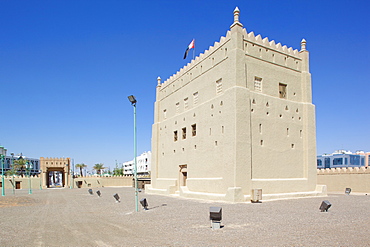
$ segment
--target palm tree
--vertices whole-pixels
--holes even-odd
[[[100,163],[98,163],[94,165],[93,169],[97,171],[97,174],[101,174],[101,170],[105,169],[107,167],[104,167],[104,164]]]
[[[83,175],[83,168],[87,167],[88,166],[83,163],[79,164],[76,164],[75,167],[80,169],[80,174],[82,178]]]

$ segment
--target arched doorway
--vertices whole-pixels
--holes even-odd
[[[179,168],[180,168],[179,173],[179,184],[180,188],[182,186],[186,186],[187,178],[187,166],[186,164],[184,165],[180,165]]]
[[[63,168],[49,168],[46,173],[46,184],[48,188],[61,188],[65,186],[65,181],[66,181]]]

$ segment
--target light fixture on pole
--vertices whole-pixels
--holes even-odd
[[[137,213],[139,211],[138,204],[138,193],[137,174],[137,150],[136,129],[136,105],[137,101],[133,94],[132,95],[128,96],[128,98],[134,108],[134,174],[135,192],[135,209]]]

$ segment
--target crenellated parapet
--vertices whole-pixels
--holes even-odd
[[[62,158],[48,157],[40,157],[40,160],[50,160],[63,161],[70,160],[70,158]]]
[[[101,176],[93,175],[79,176],[75,176],[75,178],[82,178],[80,179],[85,178],[126,178],[130,177],[133,178],[133,175],[131,174],[129,175],[107,175]],[[138,178],[147,178],[150,176],[146,175],[137,175]]]
[[[69,158],[63,158],[45,157],[40,157],[40,169],[45,173],[47,170],[52,169],[63,169],[65,173],[66,172],[69,172],[69,168],[71,164],[71,159]]]
[[[302,71],[302,60],[305,58],[300,54],[304,51],[306,51],[306,41],[303,39],[301,42],[301,52],[288,46],[277,43],[273,40],[270,41],[268,37],[263,38],[260,34],[256,35],[252,32],[247,33],[246,29],[243,29],[244,43],[244,49],[246,56],[248,56],[287,68],[293,70],[298,71]]]
[[[166,96],[177,90],[208,71],[227,58],[227,52],[228,48],[227,45],[231,38],[230,31],[228,31],[225,38],[223,35],[217,43],[217,41],[205,51],[197,56],[186,65],[166,80],[161,84],[160,82],[160,78],[157,78],[158,83],[157,87],[160,87],[160,99],[162,99]]]
[[[369,169],[366,167],[350,167],[348,168],[345,167],[341,168],[331,168],[321,169],[317,169],[317,174],[320,175],[329,175],[346,174],[370,174],[370,169]]]

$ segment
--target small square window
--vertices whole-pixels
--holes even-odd
[[[279,83],[279,98],[281,98],[286,99],[287,89],[287,85],[285,84]]]
[[[184,128],[182,128],[182,139],[186,139],[186,127]]]
[[[255,76],[254,87],[255,91],[260,92],[262,92],[262,78],[256,77]]]
[[[178,139],[178,131],[176,131],[178,130],[174,131],[174,141],[176,142]]]
[[[192,136],[196,136],[196,124],[192,124],[194,125],[191,125],[192,129]]]
[[[198,103],[198,92],[195,92],[193,95],[193,103],[194,105]]]
[[[184,99],[184,108],[185,110],[188,109],[188,97]]]
[[[222,78],[216,81],[216,92],[217,94],[222,93]]]

